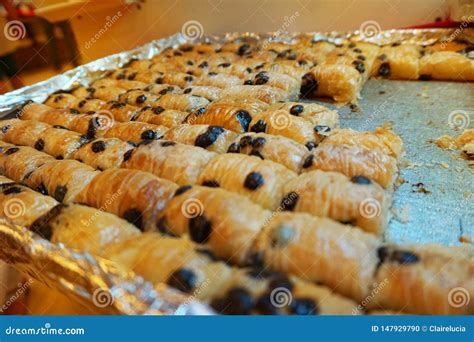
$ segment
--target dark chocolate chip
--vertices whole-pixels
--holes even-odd
[[[209,126],[205,132],[197,136],[195,140],[195,146],[200,146],[198,147],[206,148],[212,145],[224,131],[225,131],[223,127],[219,126]]]
[[[53,197],[59,202],[63,202],[63,201],[68,190],[67,186],[63,185],[58,185],[55,190],[54,193]]]
[[[190,236],[192,240],[198,243],[207,243],[210,237],[212,230],[212,225],[210,221],[202,214],[198,216],[189,219],[189,230]]]
[[[3,193],[4,195],[15,194],[21,193],[23,190],[23,189],[17,186],[13,186],[11,187],[4,190],[3,189]]]
[[[372,183],[371,180],[363,176],[354,176],[351,178],[351,182],[356,183],[354,184],[368,185]]]
[[[304,108],[302,105],[295,105],[290,108],[290,114],[297,116],[301,113],[303,112]]]
[[[123,160],[124,162],[129,160],[130,159],[132,154],[134,150],[135,149],[132,149],[128,150],[128,151],[124,153]]]
[[[183,94],[186,94],[191,93],[192,89],[193,88],[186,88],[185,90],[184,88]]]
[[[285,194],[281,201],[280,206],[284,211],[293,211],[296,206],[299,199],[299,195],[296,192],[292,191],[286,194]]]
[[[165,109],[163,107],[159,106],[155,107],[153,110],[154,114],[159,114],[165,111]]]
[[[362,50],[358,48],[353,49],[353,51],[357,53],[362,53]]]
[[[185,76],[184,79],[184,81],[188,82],[192,82],[194,78],[193,77],[189,75],[190,76]]]
[[[161,234],[172,237],[177,237],[172,231],[169,226],[167,221],[165,217],[161,217],[156,224],[156,228]]]
[[[215,76],[218,74],[215,72],[210,72],[209,71],[208,76]]]
[[[262,175],[260,173],[256,172],[250,172],[245,179],[244,184],[246,188],[251,190],[255,190],[264,185],[264,179]]]
[[[277,315],[281,313],[279,308],[274,305],[274,300],[272,294],[269,292],[265,292],[259,297],[258,298],[256,302],[255,309],[256,310],[258,314],[265,315]]]
[[[317,147],[317,144],[314,142],[309,142],[305,144],[306,148],[310,151],[316,147]]]
[[[241,137],[240,142],[240,147],[243,148],[248,146],[252,144],[253,142],[253,141],[252,137],[248,135],[245,135]]]
[[[363,62],[359,60],[354,60],[352,63],[358,72],[362,74],[366,71],[365,66]]]
[[[236,142],[232,143],[229,147],[227,151],[227,153],[240,153],[240,144]]]
[[[104,151],[106,148],[106,143],[103,141],[96,141],[91,144],[91,149],[94,153],[98,153]]]
[[[143,231],[142,213],[137,209],[133,208],[128,210],[123,214],[123,218],[128,221],[128,222],[133,224],[139,229]]]
[[[253,82],[250,80],[245,80],[243,84],[246,85],[253,85]]]
[[[152,130],[146,130],[142,132],[141,137],[142,140],[150,140],[157,139],[157,132]]]
[[[269,82],[269,77],[265,71],[262,72],[258,73],[255,77],[255,85],[263,85]]]
[[[11,125],[6,125],[2,127],[1,130],[2,133],[7,133],[7,132],[11,127]]]
[[[164,141],[159,144],[163,147],[168,147],[176,145],[176,142],[172,141]]]
[[[84,106],[87,102],[87,100],[83,100],[78,103],[78,107],[80,108],[84,107]]]
[[[17,152],[18,150],[19,152],[19,148],[17,147],[10,147],[12,148],[8,148],[5,152],[6,155],[10,155]]]
[[[358,55],[356,58],[362,61],[365,61],[366,59],[367,58],[363,55]]]
[[[235,112],[235,116],[236,118],[239,122],[244,131],[248,131],[249,125],[252,119],[248,111],[244,110],[239,110]]]
[[[175,197],[180,195],[191,189],[193,187],[190,185],[184,185],[180,187],[175,191],[174,196]]]
[[[253,140],[252,145],[255,148],[259,148],[265,145],[266,141],[267,140],[263,137],[258,137]]]
[[[139,95],[138,97],[137,95],[136,101],[135,99],[136,104],[140,104],[144,103],[147,99],[148,98],[144,95]]]
[[[250,131],[257,133],[265,132],[266,128],[266,124],[264,120],[260,119],[250,128]]]
[[[214,180],[206,180],[202,182],[202,185],[208,187],[216,188],[220,187],[220,185],[218,181]]]
[[[261,153],[257,150],[256,149],[252,149],[249,153],[249,155],[258,157],[263,160],[265,159]]]
[[[298,315],[316,315],[318,312],[318,307],[316,303],[311,299],[307,298],[296,298],[292,300],[292,301],[289,305],[290,310],[293,314]]]
[[[45,183],[40,183],[35,189],[35,191],[39,192],[44,195],[48,195],[48,192],[44,184]]]
[[[302,166],[304,168],[308,168],[312,166],[313,164],[314,159],[314,155],[311,154],[307,156],[304,160]]]
[[[318,87],[318,83],[317,81],[311,73],[306,73],[302,78],[301,88],[300,89],[301,97],[305,98],[309,97],[316,91]]]
[[[432,76],[427,74],[423,74],[419,76],[419,80],[426,81],[428,81],[432,79]]]
[[[254,307],[254,303],[251,294],[244,288],[237,287],[232,289],[227,293],[226,297],[218,301],[215,301],[211,304],[219,313],[229,315],[246,315],[250,314]]]
[[[158,77],[157,79],[156,77],[155,83],[158,84],[162,84],[163,82],[163,77]]]
[[[200,68],[207,68],[209,65],[207,61],[205,61],[203,62],[197,66]]]
[[[238,55],[242,56],[248,52],[249,52],[250,48],[250,45],[248,44],[242,44],[239,48],[237,52]]]
[[[391,70],[390,69],[390,64],[387,62],[383,62],[385,63],[381,63],[381,64],[378,71],[378,75],[381,76],[385,77],[390,75]]]
[[[53,219],[59,215],[64,207],[64,205],[59,204],[54,207],[48,212],[36,219],[30,226],[30,230],[45,239],[50,240],[52,236],[52,228],[50,223]]]
[[[191,293],[195,287],[198,279],[192,270],[184,268],[179,269],[172,274],[168,280],[167,284],[181,291],[187,293]]]
[[[41,151],[44,149],[45,144],[44,140],[40,138],[41,139],[39,139],[35,142],[34,147],[36,150]]]
[[[231,64],[232,63],[224,62],[226,63],[222,63],[217,66],[219,67],[226,68],[230,66]]]

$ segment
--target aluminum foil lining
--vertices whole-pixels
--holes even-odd
[[[24,273],[62,292],[66,292],[80,302],[97,307],[99,311],[109,314],[146,315],[196,315],[213,314],[210,309],[194,300],[162,284],[155,286],[132,273],[124,271],[116,267],[114,263],[107,260],[71,250],[60,244],[53,244],[24,228],[1,222],[0,227],[0,258],[11,264]]]
[[[0,257],[24,272],[52,287],[90,305],[93,300],[94,293],[99,290],[112,294],[114,299],[112,304],[103,309],[105,313],[126,314],[212,314],[209,308],[163,285],[154,286],[135,274],[122,271],[106,260],[93,257],[89,254],[75,252],[60,245],[51,244],[25,229],[0,222]],[[180,33],[166,38],[156,40],[135,49],[106,57],[76,68],[42,82],[0,96],[0,117],[8,117],[17,106],[29,100],[43,102],[49,94],[62,89],[68,89],[78,84],[86,85],[108,71],[122,66],[132,59],[150,58],[167,48],[188,42]],[[337,44],[347,39],[358,41],[366,41],[381,45],[402,42],[426,45],[456,39],[474,43],[474,29],[465,29],[460,32],[455,29],[430,29],[426,30],[393,30],[381,32],[370,37],[362,32],[297,33],[289,35],[242,33],[230,33],[223,35],[202,37],[200,41],[209,42],[242,41],[276,41],[290,43],[299,39],[316,40],[327,40]],[[410,242],[423,243],[433,241],[445,244],[452,244],[452,234],[443,235],[446,226],[457,220],[457,214],[448,208],[449,215],[440,215],[438,219],[432,218],[428,227],[426,219],[433,210],[431,201],[414,199],[415,207],[419,209],[411,224],[406,225],[396,222],[389,227],[385,238],[398,243]],[[359,118],[346,111],[345,107],[340,111],[341,117],[356,129],[373,129],[372,124],[382,125],[381,120],[390,119],[403,122],[411,120],[400,113],[400,117],[386,118],[381,115],[386,111],[381,111],[376,108],[367,108],[372,112],[380,112],[376,119]],[[374,97],[381,85],[388,91],[393,88],[395,94],[404,89],[400,82],[390,81],[370,80],[366,86],[369,97]],[[395,206],[401,206],[414,194],[401,188],[396,191]],[[419,181],[420,172],[428,179],[430,172],[407,170],[402,176],[409,181]],[[455,198],[454,194],[440,193],[435,202]],[[469,174],[464,172],[463,178],[455,178],[461,184],[469,184]],[[422,88],[421,82],[410,82],[412,86]],[[465,214],[469,211],[469,205],[463,204]],[[429,153],[442,153],[437,150],[427,149]],[[456,201],[446,207],[457,207]],[[404,96],[409,96],[415,89],[411,89]],[[466,231],[470,231],[472,227],[469,223]],[[382,101],[381,107],[385,108],[386,103]],[[397,102],[407,100],[396,98]],[[410,149],[407,156],[411,157]]]

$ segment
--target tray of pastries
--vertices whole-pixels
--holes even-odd
[[[0,218],[42,241],[48,240],[52,256],[57,245],[111,262],[118,269],[135,275],[154,285],[164,284],[193,298],[217,314],[322,314],[337,315],[391,313],[408,314],[474,314],[474,300],[459,304],[459,295],[470,298],[474,295],[474,252],[468,237],[472,229],[472,200],[458,201],[450,191],[441,207],[457,206],[458,212],[427,214],[427,205],[436,206],[436,199],[420,198],[433,190],[423,188],[432,178],[419,178],[424,172],[409,162],[417,149],[430,149],[448,159],[448,153],[431,144],[420,143],[411,122],[426,128],[425,115],[405,121],[399,108],[408,108],[401,95],[428,85],[428,92],[450,86],[472,95],[474,76],[473,44],[466,40],[444,41],[430,30],[426,35],[386,33],[383,38],[392,37],[391,43],[379,44],[349,35],[296,35],[286,39],[266,39],[250,34],[239,37],[210,38],[189,42],[178,36],[161,40],[127,54],[109,57],[0,99],[0,105],[10,111],[0,123]],[[473,171],[469,169],[474,135],[467,122],[454,140],[460,147],[455,162],[463,171],[455,185],[467,192],[472,190]],[[403,229],[394,206],[412,195],[424,213]],[[454,241],[455,227],[442,238],[448,222],[459,220],[465,241]],[[363,107],[379,100],[377,117],[364,115]],[[440,228],[433,228],[424,217],[440,217]],[[388,90],[400,87],[393,97],[380,99]],[[21,216],[11,212],[15,203],[22,209]],[[472,104],[472,96],[463,99],[466,108]],[[420,102],[422,113],[428,106]]]

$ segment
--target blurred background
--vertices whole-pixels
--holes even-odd
[[[70,0],[40,0],[36,1],[0,0],[0,24],[4,32],[0,36],[0,93],[45,79],[81,64],[146,43],[151,40],[176,33],[186,29],[197,29],[206,34],[236,31],[270,32],[357,30],[363,25],[370,25],[378,30],[409,27],[421,25],[436,26],[452,25],[452,21],[461,22],[474,6],[474,0],[239,0],[98,0],[92,1]]]

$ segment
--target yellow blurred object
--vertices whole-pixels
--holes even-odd
[[[99,309],[93,306],[87,307],[57,291],[46,286],[35,280],[31,286],[27,298],[27,311],[29,315],[96,315],[100,314]]]

